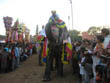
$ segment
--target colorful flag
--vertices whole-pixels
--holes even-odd
[[[61,59],[64,65],[65,64],[69,64],[69,60],[71,60],[72,56],[72,44],[71,43],[67,43],[66,45],[66,49],[63,44],[62,55],[62,59]],[[66,50],[66,55],[64,51],[64,50]]]

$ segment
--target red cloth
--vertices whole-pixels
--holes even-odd
[[[70,56],[67,56],[67,60],[70,60],[72,57],[72,50],[66,46],[66,52],[69,53]]]
[[[59,23],[63,21],[61,20],[60,18],[58,21]]]
[[[29,49],[32,49],[32,45],[31,46],[30,44]]]
[[[8,40],[8,39],[6,39],[5,41],[7,44]]]
[[[46,56],[47,46],[47,39],[45,39],[43,49],[43,56],[46,57],[47,55]]]
[[[15,58],[14,51],[13,49],[11,52],[12,57]]]
[[[97,75],[96,78],[97,81],[102,79],[101,78],[101,77]]]

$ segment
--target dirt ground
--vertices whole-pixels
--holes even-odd
[[[29,59],[28,59],[24,62],[23,62],[19,68],[12,72],[4,74],[0,74],[0,83],[44,83],[46,82],[42,82],[42,78],[44,73],[45,67],[46,66],[39,66],[38,63],[38,56],[36,55],[32,55],[34,56],[30,56]],[[62,77],[57,77],[56,74],[55,70],[54,73],[53,71],[51,76],[52,77],[52,81],[46,83],[78,83],[78,79],[74,76],[72,74],[72,67],[69,65],[64,65],[64,77],[60,78]]]

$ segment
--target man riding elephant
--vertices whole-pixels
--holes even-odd
[[[68,34],[66,26],[64,21],[61,20],[56,13],[56,11],[52,11],[52,13],[51,11],[52,15],[49,19],[48,23],[46,25],[45,30],[48,41],[48,46],[49,50],[48,52],[46,66],[44,76],[42,81],[43,81],[47,82],[51,80],[51,77],[50,79],[52,65],[51,63],[53,62],[53,58],[56,57],[57,74],[59,76],[63,76],[63,64],[61,60],[62,51],[62,47],[64,43],[64,42],[67,38]]]

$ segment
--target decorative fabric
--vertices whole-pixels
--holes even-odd
[[[72,44],[68,43],[66,45],[66,49],[64,49],[64,45],[62,51],[62,59],[61,59],[64,65],[65,64],[69,64],[69,60],[71,60],[72,56]],[[65,50],[66,50],[66,54],[65,56],[64,51]]]
[[[45,38],[43,46],[42,57],[42,62],[45,63],[46,63],[47,59],[48,50],[47,43],[47,38]]]
[[[40,42],[43,40],[44,40],[45,37],[41,35],[37,36],[37,41]]]
[[[72,57],[72,44],[71,43],[67,43],[66,46],[67,58],[67,60],[70,60]]]

